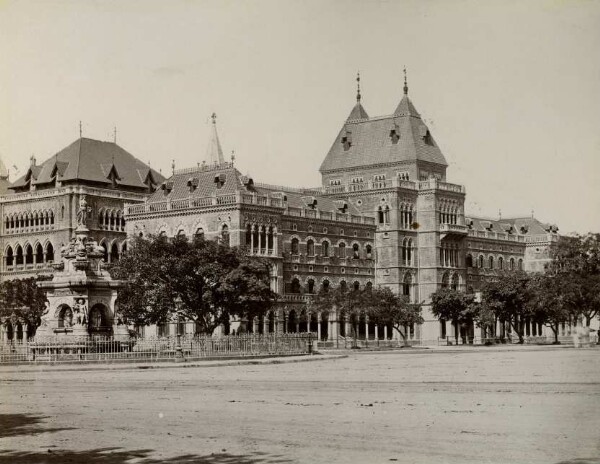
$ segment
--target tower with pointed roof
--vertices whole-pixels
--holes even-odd
[[[206,162],[211,165],[220,165],[225,162],[217,130],[216,122],[217,116],[215,112],[211,116],[211,127],[206,156]]]

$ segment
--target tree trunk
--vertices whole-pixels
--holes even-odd
[[[524,340],[522,331],[521,330],[520,332],[518,328],[521,326],[520,322],[517,321],[516,323],[511,321],[510,323],[519,339],[519,344],[524,344]]]
[[[560,344],[560,342],[558,340],[558,333],[559,325],[558,323],[556,324],[551,324],[550,326],[553,331],[554,335],[554,344]]]
[[[404,348],[409,346],[407,342],[406,334],[405,334],[401,331],[399,327],[394,327],[398,332],[402,338]]]

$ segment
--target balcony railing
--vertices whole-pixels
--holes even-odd
[[[445,224],[440,224],[439,228],[440,232],[448,234],[454,234],[467,235],[468,231],[468,227],[464,225],[456,224],[451,224],[443,223]]]
[[[470,229],[468,231],[468,237],[483,238],[498,240],[503,240],[522,243],[529,242],[533,237],[527,237],[520,235],[513,235],[504,233],[500,233],[489,231],[477,231]],[[547,239],[544,237],[541,241],[545,241]]]

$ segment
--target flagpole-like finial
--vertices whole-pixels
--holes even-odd
[[[79,133],[81,139],[82,137],[82,122],[80,119],[79,124]]]
[[[216,120],[217,116],[216,113],[213,112],[211,116],[212,122],[214,124],[216,124]]]
[[[357,103],[360,103],[361,99],[360,80],[360,73],[358,70],[356,79],[357,85],[357,95],[356,97]]]
[[[404,86],[403,91],[404,89],[404,95],[408,95],[407,75],[407,71],[405,66],[403,70],[404,76]]]
[[[114,127],[113,141],[116,145],[117,141],[117,129],[116,124]]]
[[[172,170],[172,174],[176,173],[175,172],[175,161],[173,158],[172,162],[172,166],[171,164]]]

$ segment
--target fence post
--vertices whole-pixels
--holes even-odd
[[[186,360],[183,354],[183,352],[181,344],[181,335],[177,333],[177,343],[174,361],[177,363],[185,362]]]

